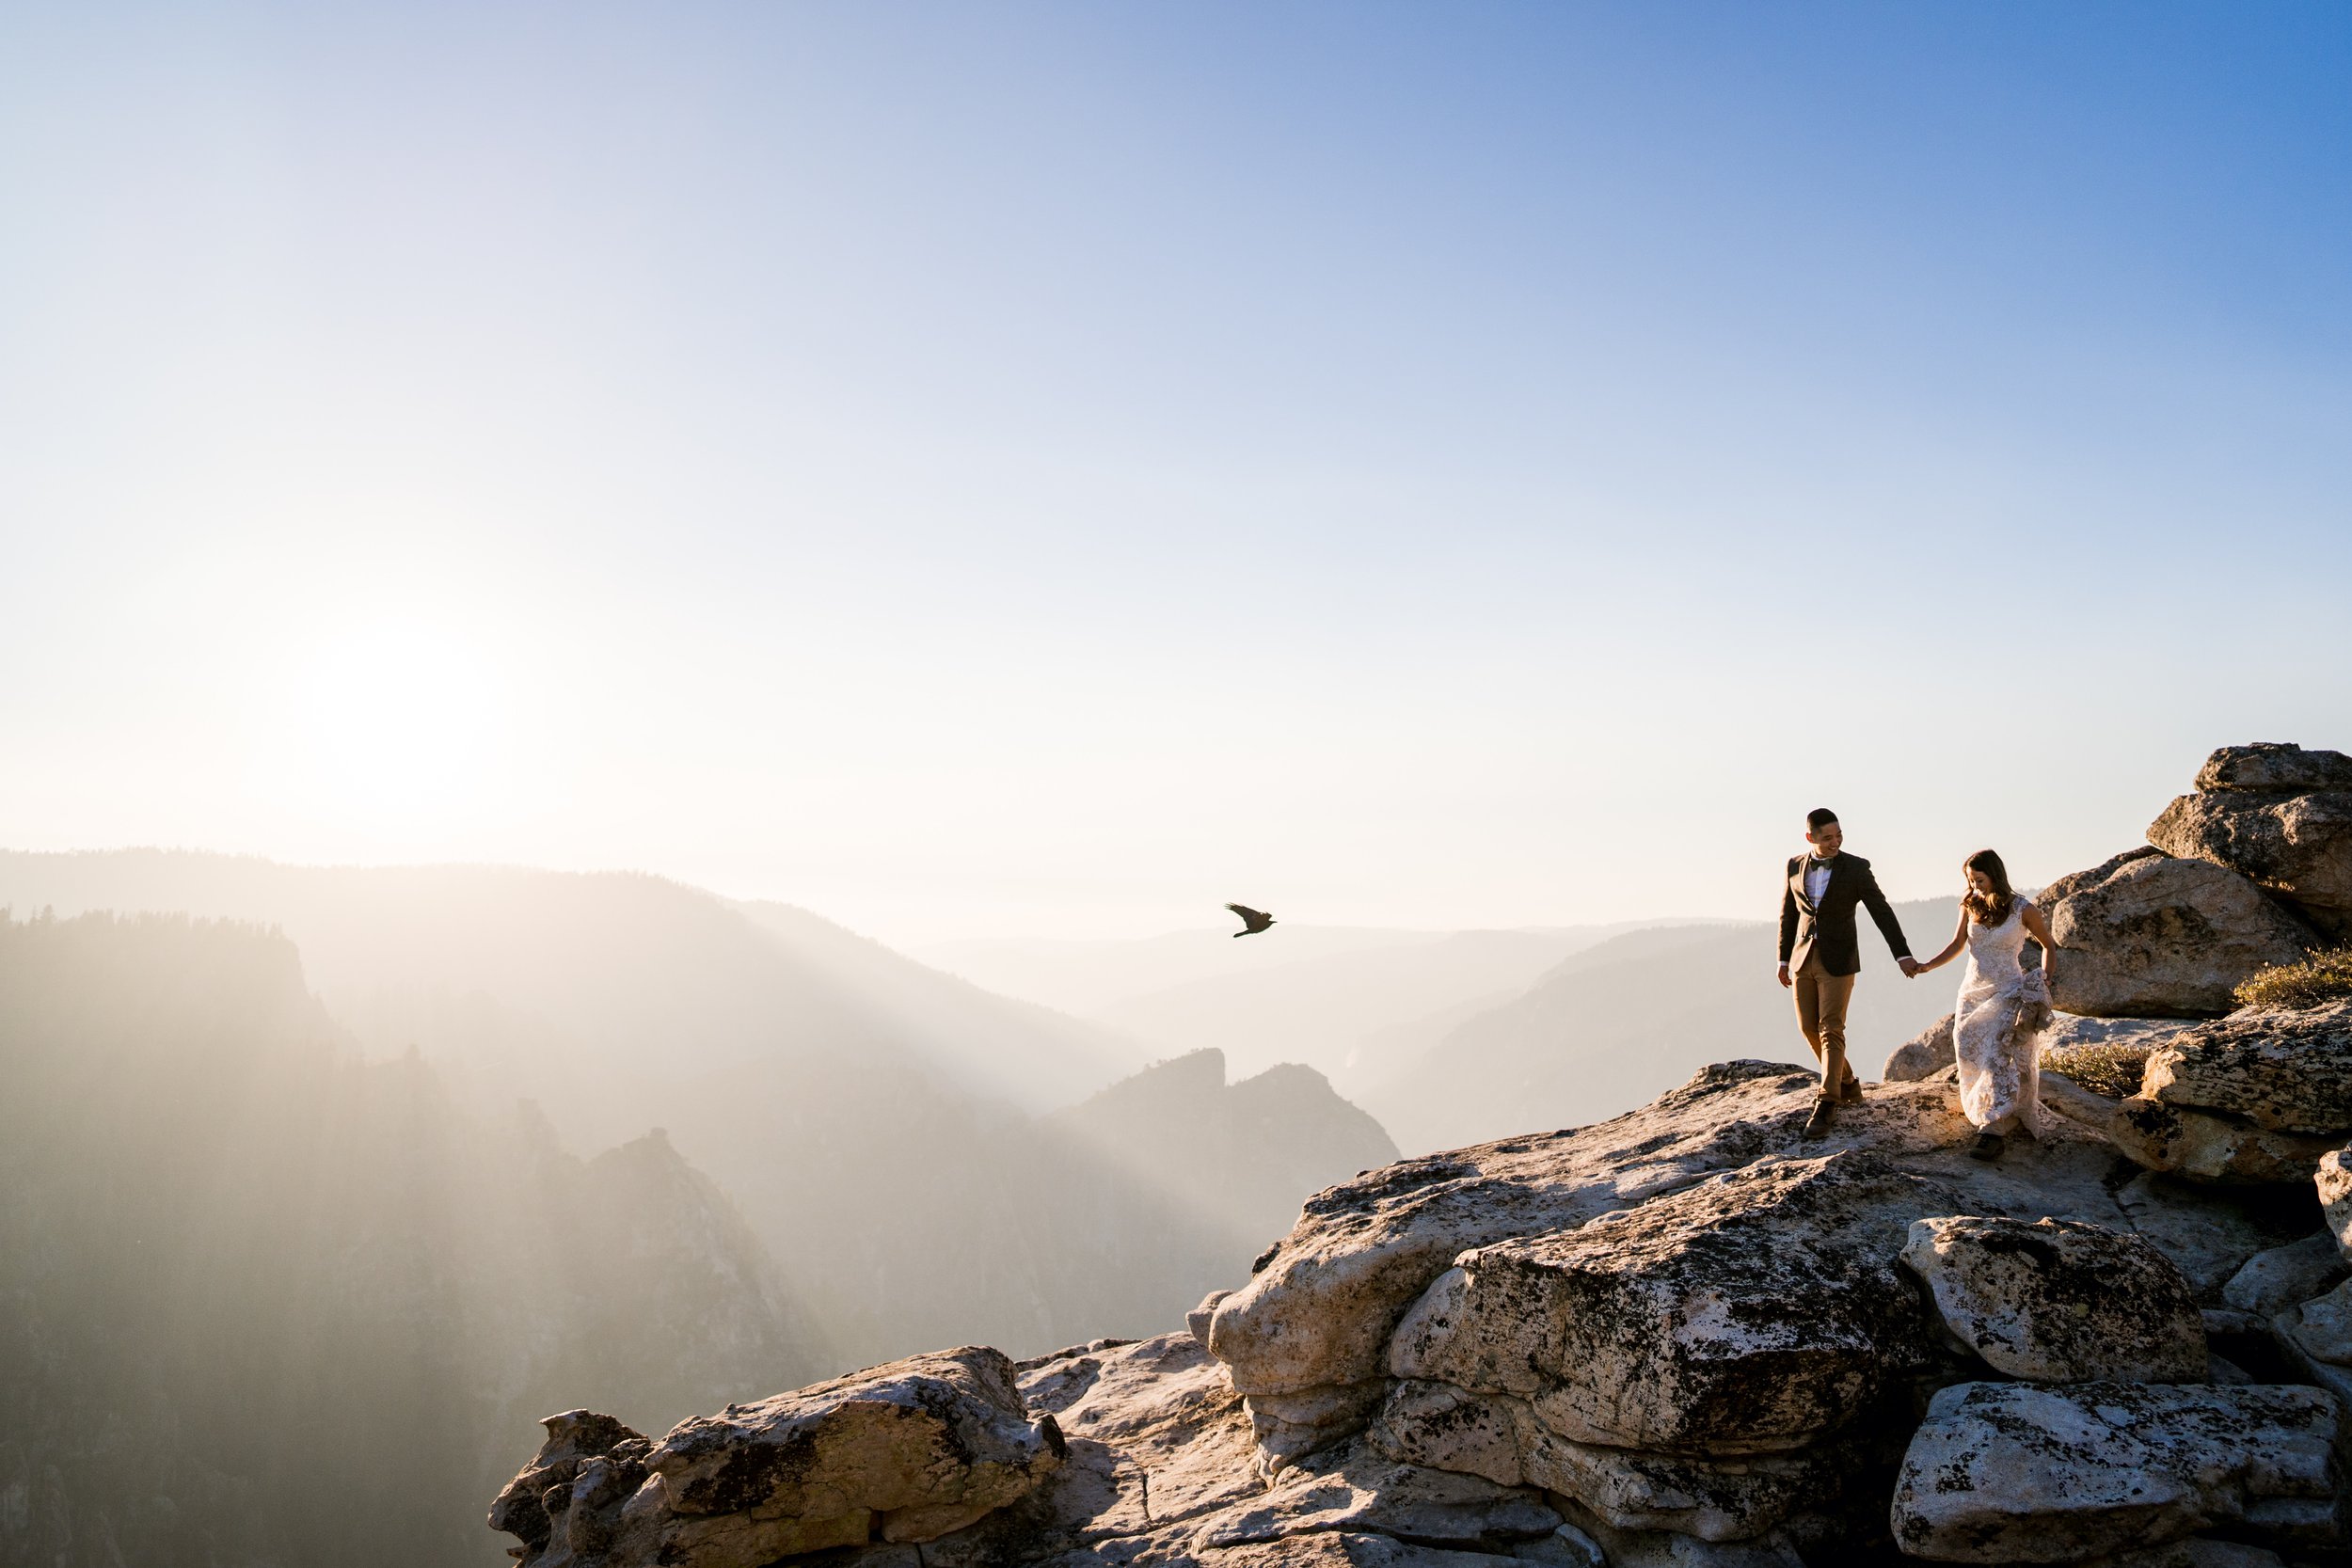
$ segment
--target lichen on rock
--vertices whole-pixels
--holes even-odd
[[[1996,1371],[2020,1379],[2058,1383],[2117,1379],[2142,1382],[2185,1382],[2203,1378],[2208,1355],[2201,1313],[2192,1286],[2174,1262],[2143,1238],[2099,1227],[2044,1218],[2034,1222],[1981,1216],[1949,1216],[1915,1222],[1901,1259],[1926,1284],[1946,1328]]]

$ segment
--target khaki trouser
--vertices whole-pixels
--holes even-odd
[[[1794,998],[1801,1029],[1821,1068],[1821,1096],[1833,1100],[1855,1078],[1847,1061],[1846,1019],[1856,975],[1833,976],[1825,973],[1816,946],[1793,978]]]

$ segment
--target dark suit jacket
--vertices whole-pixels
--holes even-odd
[[[1779,961],[1800,970],[1817,943],[1825,971],[1834,976],[1858,974],[1860,963],[1855,908],[1864,904],[1898,959],[1912,955],[1898,921],[1865,859],[1842,852],[1828,863],[1831,875],[1818,909],[1804,894],[1805,872],[1811,857],[1803,854],[1788,861],[1779,924]]]

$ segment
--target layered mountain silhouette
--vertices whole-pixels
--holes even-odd
[[[7,1561],[174,1568],[221,1562],[485,1562],[471,1502],[532,1420],[591,1386],[664,1423],[755,1386],[790,1386],[838,1360],[733,1207],[656,1133],[583,1161],[564,1152],[544,1122],[470,1118],[417,1055],[368,1063],[307,991],[293,943],[251,926],[95,915],[0,925],[0,1495],[10,1498],[0,1552]]]
[[[0,1297],[29,1306],[0,1327],[0,1494],[32,1500],[0,1519],[0,1562],[499,1561],[476,1517],[483,1486],[539,1416],[586,1397],[651,1430],[752,1390],[778,1390],[943,1341],[986,1340],[1025,1354],[1099,1336],[1152,1332],[1235,1277],[1315,1189],[1395,1158],[1393,1142],[1310,1068],[1287,1067],[1231,1085],[1216,1052],[1143,1068],[1143,1050],[1108,1029],[987,993],[787,905],[738,904],[654,878],[464,868],[316,870],[213,855],[0,855],[0,904],[37,914],[0,925]]]
[[[1312,1192],[1408,1151],[1606,1117],[1726,1055],[1801,1056],[1762,925],[1439,934],[1282,927],[1288,949],[1198,935],[1045,953],[1001,943],[965,969],[1035,967],[1053,982],[1014,1002],[787,905],[735,902],[660,879],[489,868],[320,869],[202,854],[1,855],[0,1073],[0,1291],[24,1308],[0,1325],[0,1491],[12,1498],[6,1560],[83,1563],[490,1561],[472,1515],[535,1418],[584,1400],[655,1431],[685,1414],[942,1343],[988,1341],[1018,1354],[1164,1328],[1210,1288],[1232,1285]],[[1941,1014],[1947,986],[1905,983],[1875,964],[1856,1001],[1852,1034],[1864,1059]],[[1922,945],[1948,926],[1949,901],[1902,909]],[[1073,997],[1094,1004],[1085,1019],[1041,1005]]]
[[[1528,1131],[1589,1124],[1640,1106],[1711,1062],[1747,1058],[1811,1063],[1796,1027],[1788,993],[1772,978],[1774,927],[1759,923],[1661,927],[1618,936],[1563,959],[1518,996],[1463,1017],[1437,1020],[1433,1037],[1355,1092],[1412,1154]],[[1865,946],[1863,981],[1855,987],[1848,1024],[1850,1049],[1861,1073],[1873,1077],[1888,1052],[1950,1010],[1957,976],[1945,972],[1907,981],[1881,947]],[[1948,936],[1957,917],[1957,900],[1947,898],[1895,906],[1915,949],[1931,953]]]
[[[1239,1064],[1291,1060],[1312,1065],[1414,1153],[1605,1118],[1646,1102],[1708,1063],[1739,1057],[1809,1062],[1793,1022],[1788,994],[1772,980],[1773,926],[1761,920],[1441,933],[1299,926],[1283,928],[1288,952],[1269,942],[1231,953],[1214,931],[1122,942],[973,941],[927,949],[927,956],[980,982],[1071,1009],[1170,1051],[1217,1045]],[[1861,1070],[1872,1072],[1886,1053],[1950,1010],[1954,981],[1946,975],[1907,982],[1880,948],[1865,948],[1866,977],[1855,992],[1849,1033]],[[1948,897],[1897,906],[1915,947],[1930,952],[1950,933],[1957,907]]]
[[[1214,929],[1122,942],[1065,942],[1001,939],[940,944],[922,956],[984,986],[1076,1013],[1168,1052],[1219,1048],[1239,1071],[1255,1071],[1281,1061],[1306,1062],[1345,1090],[1376,1077],[1396,1028],[1451,1007],[1493,1006],[1515,996],[1562,958],[1630,927],[1621,926],[1525,930],[1422,931],[1298,925],[1279,927],[1264,942],[1233,944]]]
[[[296,943],[311,986],[336,1018],[376,1052],[417,1046],[433,1059],[465,1068],[485,1096],[529,1095],[566,1130],[601,1143],[642,1132],[641,1081],[664,1073],[697,1073],[784,1053],[834,1051],[899,1062],[1031,1111],[1066,1103],[1140,1067],[1152,1053],[1106,1029],[986,992],[788,905],[735,903],[664,879],[631,873],[571,874],[506,866],[312,867],[207,853],[129,850],[75,854],[0,853],[0,904],[16,910],[178,911],[278,927]]]

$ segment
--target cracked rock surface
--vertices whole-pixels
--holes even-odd
[[[2164,1042],[2149,1056],[2139,1094],[2167,1104],[2236,1116],[2263,1129],[2300,1134],[2342,1135],[2352,1131],[2352,999],[2302,1009],[2249,1011],[2183,1031]]]
[[[2158,1247],[2142,1238],[2076,1222],[1966,1216],[1922,1219],[1912,1226],[1901,1261],[1926,1283],[1946,1328],[1995,1370],[2011,1377],[2056,1384],[2117,1379],[2158,1383],[2199,1381],[2205,1375],[2208,1354],[2201,1309],[2187,1277]]]
[[[2149,841],[2169,854],[2198,859],[2243,875],[2285,903],[2325,936],[2340,941],[2352,935],[2352,790],[2340,788],[2307,792],[2230,790],[2192,794],[2176,799],[2148,830]]]
[[[2317,939],[2309,927],[2265,894],[2252,879],[2226,865],[2142,847],[2118,855],[2093,868],[2057,879],[2037,897],[2063,956],[2052,968],[2052,1002],[2062,1012],[2096,1017],[2202,1018],[2226,1014],[2233,1005],[2233,989],[2265,966],[2298,962]]]
[[[543,1450],[500,1498],[492,1522],[518,1537],[525,1568],[760,1568],[779,1562],[887,1568],[1356,1563],[1430,1568],[1508,1561],[1797,1568],[1908,1545],[1962,1560],[2090,1560],[2136,1551],[2166,1568],[2248,1568],[2254,1560],[2200,1538],[2210,1526],[2310,1546],[2336,1524],[2312,1489],[2339,1486],[2330,1362],[2346,1330],[2334,1299],[2288,1300],[2332,1277],[2313,1188],[2213,1188],[2135,1168],[2091,1129],[2059,1119],[1996,1164],[1974,1160],[1949,1082],[1872,1085],[1817,1139],[1801,1136],[1815,1080],[1782,1064],[1727,1063],[1615,1121],[1410,1161],[1318,1194],[1255,1277],[1180,1332],[1131,1343],[1100,1341],[1017,1366],[980,1347],[910,1360],[687,1422],[657,1441],[587,1411],[552,1418]],[[2206,1384],[2208,1332],[2276,1336],[2307,1382]],[[2099,1478],[2185,1459],[2204,1455],[2150,1508]],[[1925,1475],[1970,1477],[1966,1488],[1921,1491]],[[2044,1384],[1988,1384],[1995,1369]]]
[[[2060,1387],[1972,1382],[1939,1392],[1906,1453],[1892,1509],[1895,1534],[1905,1552],[1940,1560],[1987,1563],[2082,1561],[2113,1552],[2160,1545],[2215,1526],[2229,1526],[2265,1548],[2325,1546],[2340,1538],[2342,1410],[2333,1397],[2317,1387],[2178,1386],[2094,1382]]]
[[[1204,1301],[1183,1331],[1132,1342],[1100,1340],[1017,1365],[979,1346],[900,1362],[685,1422],[659,1440],[585,1410],[550,1418],[546,1444],[492,1511],[526,1568],[1498,1568],[1506,1561],[1614,1568],[1818,1568],[1864,1561],[2084,1562],[2113,1568],[2273,1568],[2341,1558],[2352,1302],[2321,1204],[2348,1201],[2340,1157],[2283,1181],[2218,1186],[2137,1167],[2092,1126],[2058,1117],[1994,1163],[1977,1160],[1949,1080],[1871,1085],[1818,1137],[1803,1136],[1816,1080],[1781,1063],[1731,1062],[1615,1120],[1407,1161],[1319,1193],[1248,1282]],[[2307,1081],[2308,1062],[2268,1082]]]

